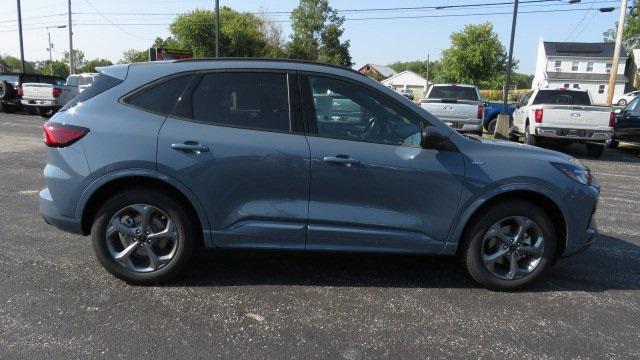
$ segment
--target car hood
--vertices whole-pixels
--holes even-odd
[[[481,140],[482,144],[491,147],[493,147],[497,150],[502,149],[505,151],[520,153],[524,156],[535,157],[552,162],[570,162],[574,163],[577,161],[572,156],[556,151],[510,141],[502,140]]]

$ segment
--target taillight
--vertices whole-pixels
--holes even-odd
[[[88,128],[49,122],[47,122],[43,125],[44,135],[44,141],[47,146],[54,147],[65,147],[70,145],[79,140],[89,132]]]
[[[17,95],[21,97],[23,96],[23,90],[21,86],[17,86],[15,89]]]
[[[543,119],[543,109],[535,109],[534,112],[534,119],[536,123],[542,123]]]
[[[478,105],[477,110],[477,119],[483,119],[484,115],[484,106],[482,105]]]
[[[60,88],[54,88],[56,87],[52,88],[52,96],[55,97],[59,97],[62,92],[62,89]]]
[[[615,127],[616,125],[616,114],[615,112],[611,112],[610,114],[609,121],[609,127]]]

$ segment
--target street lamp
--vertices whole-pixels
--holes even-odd
[[[65,28],[68,26],[64,25],[61,25],[57,26],[50,26],[46,27],[48,35],[48,46],[47,50],[49,51],[49,56],[50,64],[49,62],[50,71],[50,75],[53,75],[52,60],[52,51],[53,45],[51,42],[50,34],[50,30],[48,29],[57,28]]]

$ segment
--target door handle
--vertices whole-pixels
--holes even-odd
[[[208,152],[209,148],[207,146],[201,145],[195,142],[190,142],[188,141],[184,143],[175,143],[171,144],[171,148],[178,151],[191,152],[199,153],[202,152]]]
[[[332,156],[327,156],[323,157],[323,161],[331,163],[341,164],[348,165],[358,164],[361,162],[358,160],[354,159],[347,155],[346,155],[338,154],[340,155]]]

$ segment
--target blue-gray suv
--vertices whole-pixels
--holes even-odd
[[[202,247],[458,255],[474,280],[489,288],[505,290],[521,287],[535,279],[559,258],[579,252],[592,244],[597,231],[592,220],[599,192],[588,168],[569,156],[535,147],[460,135],[403,96],[352,70],[332,66],[294,61],[235,59],[197,59],[103,67],[97,80],[44,125],[47,158],[44,174],[48,186],[40,192],[40,211],[48,223],[69,232],[92,236],[95,253],[106,271],[132,284],[157,283],[173,278],[187,264],[192,253]]]

